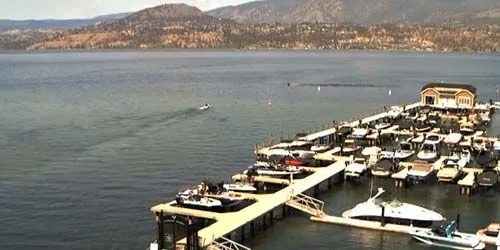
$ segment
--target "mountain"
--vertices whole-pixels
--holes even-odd
[[[3,31],[13,29],[65,29],[74,28],[82,26],[89,25],[93,24],[97,22],[104,21],[114,20],[123,18],[127,16],[132,13],[120,13],[118,14],[114,14],[97,16],[93,18],[85,19],[52,19],[30,20],[14,20],[0,19],[0,31]]]
[[[207,12],[214,17],[227,18],[243,23],[300,23],[307,22],[340,23],[374,24],[387,23],[417,23],[450,24],[454,23],[467,24],[500,24],[500,19],[497,15],[500,7],[500,1],[496,0],[269,0],[245,3],[241,5],[218,8]]]

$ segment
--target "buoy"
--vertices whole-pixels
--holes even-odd
[[[272,105],[272,101],[270,98],[268,101],[268,106],[271,107]]]
[[[317,89],[318,93],[321,89],[321,88],[318,84]]]
[[[391,89],[389,89],[388,94],[390,97],[392,93]]]

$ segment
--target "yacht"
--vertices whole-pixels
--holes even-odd
[[[405,160],[409,158],[415,154],[415,152],[411,143],[405,142],[401,142],[398,147],[394,154],[394,158],[399,160],[401,161]]]
[[[416,240],[420,241],[429,245],[437,246],[446,248],[459,249],[485,249],[485,244],[481,242],[479,237],[473,234],[462,233],[457,230],[456,221],[451,221],[433,229],[429,229],[413,228],[409,230],[409,234],[413,236]]]
[[[358,178],[365,173],[367,169],[367,165],[365,159],[363,158],[354,158],[353,160],[348,163],[344,171],[344,174],[346,178]]]
[[[436,222],[444,221],[445,219],[441,214],[425,208],[411,204],[401,202],[396,200],[390,201],[384,201],[378,198],[386,191],[382,188],[379,188],[377,194],[366,201],[358,204],[351,210],[342,215],[345,217],[366,220],[377,221],[381,221],[383,215],[383,217],[385,222],[395,224],[411,225],[421,227],[427,227]],[[382,207],[384,207],[384,214],[382,214]]]
[[[424,143],[421,147],[417,155],[417,158],[421,160],[424,160],[430,162],[437,160],[439,154],[437,149],[436,144]]]

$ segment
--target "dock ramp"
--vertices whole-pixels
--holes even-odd
[[[323,210],[324,204],[324,202],[320,200],[314,198],[301,193],[298,194],[293,196],[292,196],[289,201],[288,200],[285,204],[296,209],[317,217],[322,217],[324,214]]]
[[[219,239],[212,242],[207,248],[209,250],[251,250],[251,249],[241,244],[224,237],[220,237]]]

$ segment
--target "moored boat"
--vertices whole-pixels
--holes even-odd
[[[427,244],[442,247],[456,249],[485,249],[485,244],[480,241],[479,237],[473,234],[462,233],[457,230],[456,224],[455,220],[437,227],[432,229],[420,229],[414,228],[409,230],[409,234],[413,236],[417,240]]]

